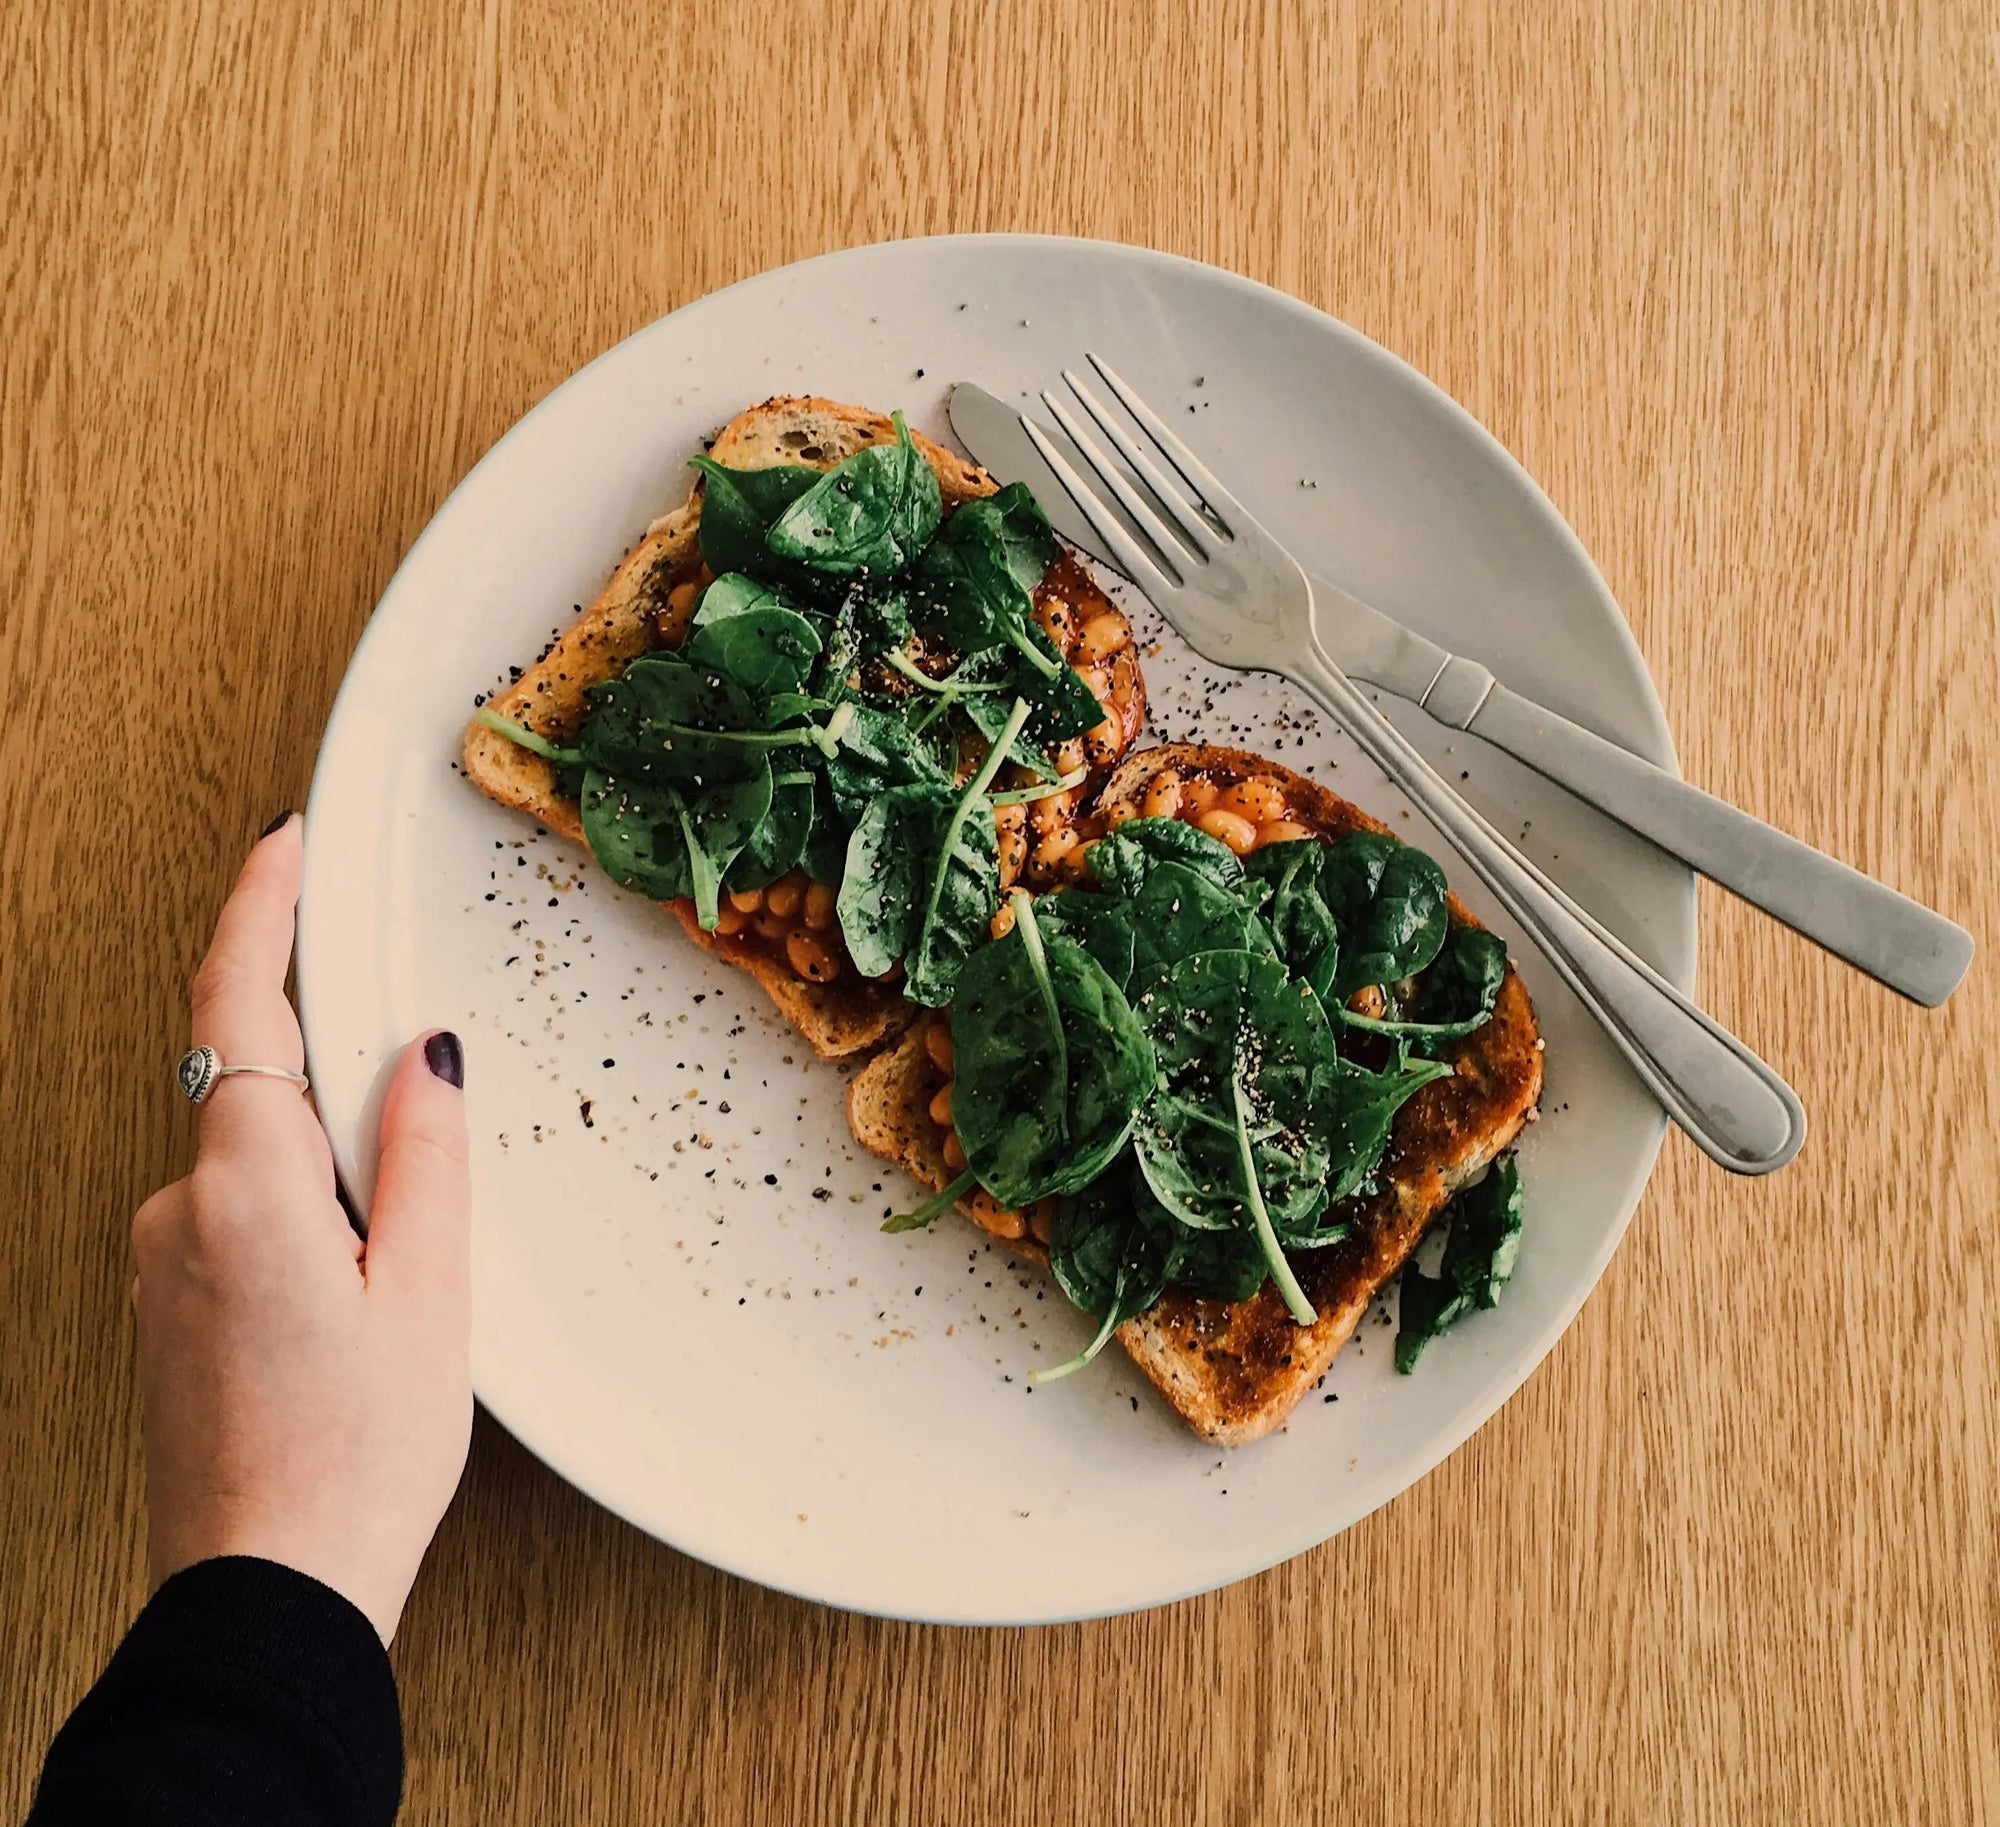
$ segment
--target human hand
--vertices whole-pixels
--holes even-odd
[[[139,1361],[143,1389],[151,1573],[155,1585],[183,1567],[218,1555],[253,1555],[286,1564],[342,1592],[389,1641],[423,1555],[458,1482],[469,1442],[469,1183],[459,1041],[440,1032],[411,1043],[398,1065],[382,1111],[380,1163],[367,1240],[357,1238],[338,1201],[329,1144],[308,1100],[281,1078],[227,1077],[200,1107],[197,1159],[190,1175],[149,1198],[132,1222]],[[293,944],[302,855],[300,822],[291,817],[252,849],[193,984],[193,1043],[215,1047],[223,1062],[302,1069],[303,1039],[283,986]]]

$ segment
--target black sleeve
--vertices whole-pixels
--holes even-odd
[[[348,1600],[304,1574],[260,1558],[232,1557],[202,1562],[167,1579],[144,1609],[102,1675],[58,1733],[46,1760],[28,1827],[68,1827],[69,1823],[187,1824],[191,1827],[386,1827],[397,1813],[402,1779],[402,1738],[397,1696],[387,1655],[372,1625]]]

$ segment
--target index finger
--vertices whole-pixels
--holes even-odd
[[[299,821],[293,816],[253,847],[219,916],[211,944],[192,982],[192,1044],[212,1047],[224,1065],[255,1065],[302,1071],[304,1043],[284,986],[293,945],[302,860]],[[299,1088],[283,1080],[240,1076],[221,1080],[200,1107],[201,1141],[234,1152],[249,1134],[268,1134],[297,1149],[319,1135]]]

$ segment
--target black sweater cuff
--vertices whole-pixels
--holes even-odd
[[[312,1823],[316,1827],[373,1827],[393,1821],[401,1796],[402,1742],[397,1696],[386,1652],[366,1616],[333,1589],[288,1567],[246,1556],[200,1562],[168,1579],[145,1607],[103,1675],[62,1729],[49,1753],[31,1822]]]

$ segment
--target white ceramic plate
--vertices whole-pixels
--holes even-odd
[[[955,1220],[913,1237],[877,1229],[913,1188],[848,1142],[839,1070],[814,1064],[747,979],[699,955],[666,912],[613,890],[580,853],[479,797],[453,767],[473,703],[586,602],[650,518],[683,494],[699,439],[750,401],[791,390],[905,411],[939,437],[949,381],[967,376],[1010,398],[1096,347],[1156,402],[1305,562],[1659,763],[1674,761],[1656,697],[1617,608],[1553,506],[1482,429],[1419,375],[1361,336],[1294,300],[1217,270],[1118,245],[980,236],[873,246],[761,276],[664,318],[607,353],[544,400],[483,459],[435,517],[384,594],[331,717],[310,801],[298,979],[314,1081],[344,1178],[366,1200],[384,1062],[424,1024],[452,1025],[466,1040],[477,1199],[474,1381],[485,1405],[548,1465],[636,1525],[711,1563],[790,1592],[870,1612],[944,1621],[1039,1622],[1147,1606],[1227,1583],[1321,1542],[1399,1492],[1456,1446],[1522,1382],[1590,1292],[1629,1218],[1663,1132],[1658,1111],[1536,956],[1516,946],[1548,1039],[1546,1112],[1521,1149],[1530,1210],[1522,1264],[1504,1301],[1434,1345],[1412,1378],[1392,1373],[1386,1315],[1371,1318],[1282,1434],[1234,1454],[1198,1444],[1115,1350],[1088,1374],[1035,1390],[1024,1373],[1069,1355],[1091,1330],[1047,1281]],[[1563,882],[1684,986],[1692,976],[1693,898],[1687,875],[1510,762],[1411,713],[1403,725]],[[1170,634],[1146,671],[1161,733],[1239,742],[1316,773],[1439,854],[1482,917],[1492,907],[1366,762],[1272,681],[1244,677],[1211,694]],[[1159,624],[1127,597],[1144,638]]]

